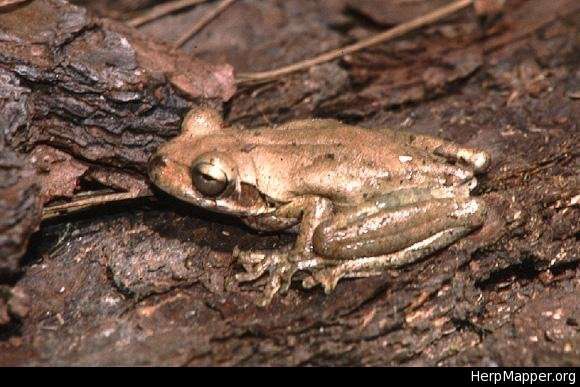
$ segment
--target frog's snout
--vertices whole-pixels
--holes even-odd
[[[165,168],[166,168],[167,164],[167,160],[166,160],[165,156],[158,154],[154,154],[150,159],[148,163],[148,172],[149,176],[153,179],[156,172]]]

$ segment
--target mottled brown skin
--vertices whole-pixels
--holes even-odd
[[[391,268],[411,263],[454,242],[484,223],[485,207],[481,199],[470,197],[470,191],[478,184],[473,174],[484,172],[491,161],[487,153],[434,138],[381,129],[369,129],[346,125],[334,120],[298,120],[276,127],[263,127],[243,130],[233,127],[224,128],[218,114],[214,110],[199,108],[191,111],[184,120],[182,133],[161,147],[151,159],[149,173],[153,182],[171,195],[206,209],[237,216],[253,228],[270,231],[294,228],[299,224],[299,233],[294,249],[284,252],[234,252],[247,272],[237,275],[240,281],[255,280],[269,269],[271,276],[260,304],[268,304],[277,291],[286,291],[295,272],[301,272],[305,288],[321,283],[329,293],[342,277],[366,277]]]

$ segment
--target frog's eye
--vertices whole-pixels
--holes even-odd
[[[222,195],[231,187],[235,181],[235,173],[227,159],[214,155],[204,155],[196,160],[191,167],[192,182],[196,189],[204,196],[215,197]]]

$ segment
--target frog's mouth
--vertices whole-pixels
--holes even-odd
[[[262,215],[273,211],[273,208],[268,203],[255,189],[244,184],[238,184],[238,189],[228,191],[226,196],[210,197],[205,196],[195,189],[190,171],[190,167],[174,161],[163,155],[157,154],[150,159],[148,167],[148,173],[150,178],[153,183],[165,192],[177,198],[197,206],[213,211],[226,214],[242,216]]]

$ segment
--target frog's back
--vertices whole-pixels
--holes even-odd
[[[280,200],[288,200],[294,195],[316,194],[329,197],[339,202],[352,203],[360,202],[366,197],[396,189],[402,185],[413,185],[420,181],[409,181],[409,176],[419,177],[417,165],[428,157],[404,142],[396,140],[391,132],[341,124],[333,120],[305,120],[273,128],[264,127],[243,131],[243,143],[256,165],[260,166],[261,186],[264,192]]]
[[[319,152],[326,153],[333,150],[346,152],[354,157],[360,158],[360,155],[379,156],[379,160],[386,161],[386,156],[413,150],[409,145],[393,141],[395,136],[393,131],[385,129],[369,129],[357,126],[347,125],[331,119],[310,119],[294,121],[278,126],[272,127],[260,127],[242,131],[245,135],[245,142],[250,144],[266,146],[285,145],[296,146],[309,146],[318,148]]]

